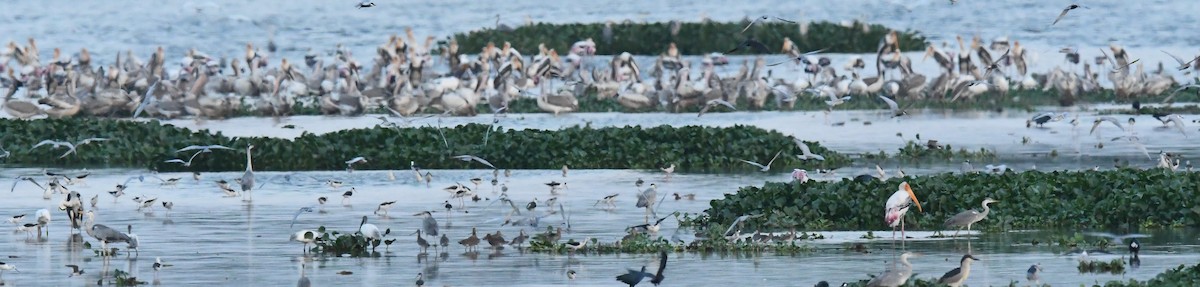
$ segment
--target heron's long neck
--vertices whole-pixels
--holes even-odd
[[[249,171],[253,171],[252,166],[252,149],[248,148],[247,151],[247,159],[246,170]]]
[[[982,205],[983,209],[981,213],[982,216],[986,217],[990,212],[990,207],[985,203],[983,204]]]

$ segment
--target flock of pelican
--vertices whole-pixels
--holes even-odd
[[[868,62],[858,55],[839,67],[818,51],[800,51],[792,40],[785,38],[779,51],[791,60],[768,65],[763,57],[745,61],[734,75],[720,75],[713,67],[729,64],[722,52],[704,56],[698,68],[682,57],[674,43],[669,43],[647,74],[630,53],[615,54],[606,66],[594,64],[596,43],[588,38],[574,43],[564,57],[543,45],[529,58],[506,42],[499,46],[490,44],[470,56],[452,39],[442,46],[430,35],[420,42],[409,28],[404,37],[393,35],[370,55],[370,69],[343,45],[324,55],[310,49],[301,63],[284,58],[273,64],[268,53],[247,42],[244,55],[236,58],[213,57],[193,47],[176,62],[170,60],[161,47],[145,61],[130,52],[119,53],[111,64],[97,65],[86,48],[69,57],[56,47],[49,62],[41,60],[36,40],[30,38],[25,46],[10,42],[0,58],[0,89],[7,89],[3,110],[15,118],[142,115],[167,119],[188,116],[200,119],[222,119],[245,109],[262,116],[280,117],[290,115],[296,107],[312,107],[331,115],[356,115],[382,109],[403,117],[424,111],[473,116],[483,103],[493,112],[503,111],[513,99],[534,97],[540,110],[558,115],[579,110],[579,99],[594,90],[599,101],[614,101],[631,110],[653,108],[671,111],[722,106],[732,109],[743,101],[756,110],[763,108],[770,99],[783,109],[791,109],[797,97],[805,94],[825,100],[831,109],[856,95],[879,95],[897,116],[904,115],[896,101],[930,98],[951,101],[992,93],[1004,98],[1010,89],[1056,90],[1068,105],[1080,94],[1101,89],[1101,78],[1106,76],[1117,96],[1127,98],[1166,93],[1177,84],[1160,62],[1159,69],[1151,73],[1121,46],[1113,44],[1093,61],[1086,61],[1075,48],[1062,48],[1067,65],[1036,75],[1027,69],[1030,58],[1021,43],[1002,36],[985,45],[978,35],[968,44],[959,36],[957,50],[929,43],[923,59],[934,58],[942,74],[928,77],[912,70],[913,61],[902,54],[897,34],[893,31],[882,38],[874,60],[875,75],[867,76]],[[794,79],[771,78],[768,66],[792,63],[804,72]],[[1169,55],[1178,62],[1175,70],[1200,70],[1200,62]],[[742,45],[761,53],[771,52],[765,44],[748,38]]]

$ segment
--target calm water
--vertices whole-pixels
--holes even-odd
[[[144,183],[135,182],[117,202],[104,192],[136,172],[125,170],[97,170],[85,184],[73,186],[86,200],[99,193],[98,223],[116,227],[132,224],[142,243],[140,259],[113,258],[107,265],[89,250],[69,249],[65,214],[54,209],[62,196],[44,201],[34,186],[21,183],[0,210],[3,215],[32,214],[41,207],[53,210],[50,236],[41,242],[15,232],[0,237],[3,262],[16,265],[22,273],[5,273],[5,282],[14,285],[83,285],[96,281],[102,269],[122,269],[151,282],[153,258],[160,257],[176,266],[159,272],[157,280],[166,285],[203,284],[289,284],[297,280],[302,251],[299,243],[286,241],[291,231],[323,225],[336,230],[353,230],[363,214],[382,228],[392,228],[392,237],[400,239],[380,258],[318,258],[308,264],[307,276],[319,285],[408,285],[417,272],[424,272],[431,286],[540,285],[568,283],[563,273],[569,268],[580,272],[573,285],[612,285],[614,276],[628,267],[655,264],[649,255],[555,255],[525,254],[510,248],[494,254],[484,248],[477,257],[468,257],[456,243],[444,258],[418,261],[415,237],[406,235],[419,227],[420,218],[409,215],[424,210],[439,210],[448,196],[440,187],[475,177],[490,177],[490,171],[431,171],[436,178],[432,189],[413,181],[410,170],[396,171],[397,181],[389,181],[383,171],[297,173],[285,180],[283,173],[257,173],[268,184],[254,193],[253,205],[236,198],[224,198],[212,181],[240,176],[233,173],[207,173],[197,183],[186,174],[158,174],[162,178],[185,177],[176,187],[160,186],[154,178]],[[676,175],[667,180],[658,172],[597,170],[573,171],[564,179],[558,170],[520,170],[500,181],[510,187],[508,194],[518,204],[552,197],[542,183],[554,180],[570,182],[570,188],[558,198],[568,210],[572,229],[563,239],[596,238],[607,243],[621,238],[623,227],[641,223],[642,212],[634,207],[634,180],[639,177],[660,184],[660,193],[697,193],[697,201],[666,199],[661,211],[700,212],[707,206],[707,201],[741,186],[785,178],[785,174],[711,175]],[[913,260],[920,277],[932,277],[951,269],[966,247],[982,258],[968,283],[972,285],[1000,284],[1019,279],[1030,263],[1043,263],[1047,284],[1074,284],[1130,278],[1145,279],[1177,264],[1192,264],[1200,259],[1194,230],[1159,234],[1142,241],[1145,246],[1142,267],[1122,275],[1079,275],[1075,270],[1075,255],[1057,255],[1065,250],[1027,244],[1034,237],[1046,242],[1052,233],[1013,233],[988,236],[971,242],[938,240],[909,243],[908,249],[927,255]],[[666,282],[671,285],[759,282],[779,285],[812,284],[819,280],[855,281],[880,271],[894,257],[891,240],[861,240],[861,232],[827,232],[828,239],[809,242],[820,250],[799,256],[755,256],[672,254]],[[497,219],[507,211],[483,201],[467,204],[467,212],[436,213],[443,231],[456,241],[467,236],[472,226],[483,232],[502,231],[510,238],[518,233],[520,227],[500,227]],[[131,198],[142,195],[176,203],[169,215],[158,205],[152,213],[137,212]],[[318,196],[330,197],[322,212],[301,214],[294,229],[287,226],[298,207],[314,205]],[[620,193],[613,212],[591,207],[597,199],[610,193]],[[389,219],[371,214],[379,202],[397,200]],[[83,278],[67,278],[65,264],[77,264],[89,271]],[[850,242],[866,242],[870,254],[840,250]],[[340,193],[352,186],[358,190],[345,207],[340,203]],[[7,178],[39,171],[29,169],[7,169],[0,176]],[[659,235],[669,237],[677,231],[675,220],[668,220]],[[343,180],[347,185],[335,190],[321,184],[326,179]],[[497,196],[485,182],[480,195],[494,200]],[[546,217],[544,225],[563,224],[561,217]],[[1121,256],[1117,254],[1094,256],[1104,260]],[[929,233],[915,232],[909,236],[924,237]],[[335,274],[344,270],[355,272],[346,276]],[[689,276],[698,272],[708,277]]]

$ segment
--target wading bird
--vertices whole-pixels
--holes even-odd
[[[979,259],[969,254],[963,256],[960,262],[960,267],[953,269],[946,273],[939,279],[938,283],[948,285],[952,287],[958,287],[962,285],[968,277],[970,273],[971,262]]]
[[[982,212],[971,210],[964,211],[946,220],[944,224],[947,227],[957,227],[956,233],[954,234],[955,238],[959,232],[965,227],[969,232],[973,224],[985,219],[990,212],[990,208],[987,204],[998,202],[998,201],[991,198],[985,198],[981,204],[983,209]]]
[[[923,211],[919,201],[907,182],[903,182],[899,185],[899,189],[892,194],[887,201],[885,207],[885,221],[889,226],[893,228],[893,239],[895,239],[895,230],[898,225],[901,231],[901,239],[903,240],[907,238],[905,234],[903,218],[913,204],[915,203],[919,211]]]
[[[909,252],[905,252],[899,256],[899,261],[900,265],[889,268],[883,273],[869,281],[866,286],[871,287],[892,287],[904,285],[913,274],[913,269],[912,265],[909,261],[909,258],[919,255]]]

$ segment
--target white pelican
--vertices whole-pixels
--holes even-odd
[[[899,225],[901,232],[901,240],[906,239],[904,228],[903,217],[914,203],[917,205],[919,211],[923,212],[920,203],[907,182],[903,182],[899,185],[899,189],[890,196],[885,205],[885,220],[888,225],[893,228],[893,240],[895,237],[895,228]]]

